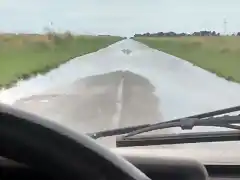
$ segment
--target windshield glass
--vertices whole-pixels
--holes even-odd
[[[183,0],[179,1],[167,0],[158,1],[154,0],[111,1],[87,0],[50,1],[22,0],[20,5],[17,0],[1,0],[0,5],[0,16],[4,17],[0,27],[0,101],[11,106],[33,113],[70,128],[79,133],[89,133],[104,130],[136,125],[156,123],[230,107],[240,105],[240,43],[239,2],[235,0],[211,1],[197,1]],[[190,131],[204,131],[219,130],[219,128],[201,127]],[[182,131],[176,127],[176,131],[162,130],[157,132],[173,133]]]

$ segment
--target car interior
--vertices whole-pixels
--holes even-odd
[[[138,157],[123,157],[146,174],[149,178],[153,180],[164,179],[173,180],[178,179],[182,180],[203,179],[221,180],[240,179],[240,165],[204,165],[194,160],[186,159],[174,159],[158,158],[150,159]],[[14,161],[6,158],[0,158],[0,180],[13,180],[17,179],[32,180],[53,180],[57,179],[54,174],[46,172],[40,169],[34,168]],[[100,176],[94,179],[102,179],[102,175],[98,175]],[[114,179],[122,179],[116,176]]]
[[[117,179],[121,180],[130,179],[142,180],[153,179],[166,179],[171,180],[176,179],[185,180],[226,179],[238,179],[240,176],[240,165],[205,165],[193,159],[183,158],[174,158],[157,156],[153,158],[127,155],[123,157],[112,152],[106,148],[101,146],[93,139],[85,135],[77,134],[55,124],[49,122],[35,115],[20,111],[4,105],[0,105],[0,157],[0,180],[20,179],[29,180],[42,180],[69,179],[73,180],[78,179]]]

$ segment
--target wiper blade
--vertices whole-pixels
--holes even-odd
[[[151,136],[145,136],[141,135],[128,138],[122,139],[122,137],[117,138],[116,145],[116,147],[123,147],[144,146],[158,145],[175,144],[195,143],[206,142],[214,142],[239,141],[240,139],[240,131],[220,131],[216,132],[197,132],[191,133],[171,134],[166,134]]]
[[[240,124],[240,115],[231,116],[227,115],[220,117],[212,117],[203,119],[193,118],[185,118],[183,119],[164,122],[144,128],[131,132],[126,135],[120,136],[117,140],[117,147],[135,146],[144,145],[159,145],[163,144],[186,143],[190,143],[216,141],[238,140],[240,135],[240,131],[233,131],[235,132],[229,131],[230,134],[223,134],[227,131],[220,132],[216,132],[212,133],[213,132],[199,133],[176,134],[164,135],[157,135],[139,136],[135,137],[135,135],[155,130],[159,130],[169,128],[175,127],[179,127],[183,129],[191,129],[197,126],[207,126],[220,127],[229,128],[237,130],[240,130],[240,126],[235,124]]]
[[[139,134],[148,132],[156,130],[164,129],[174,127],[179,127],[183,130],[190,130],[194,127],[199,126],[209,126],[222,127],[227,128],[240,130],[240,126],[236,125],[232,125],[240,123],[240,115],[231,116],[227,115],[224,116],[220,117],[212,117],[203,119],[195,118],[185,118],[177,120],[163,122],[161,123],[152,125],[129,133],[124,136],[125,138],[127,137],[134,136]]]
[[[93,138],[94,139],[98,139],[98,138],[111,136],[124,134],[135,131],[136,130],[144,128],[150,126],[150,124],[143,124],[145,125],[134,126],[122,128],[113,129],[111,130],[101,131],[93,133],[88,133],[87,135]]]
[[[104,137],[119,135],[126,134],[132,132],[136,132],[136,130],[146,131],[144,130],[147,130],[142,128],[144,128],[156,126],[162,124],[164,122],[153,124],[146,124],[135,126],[128,127],[122,128],[113,129],[111,130],[101,131],[93,133],[86,134],[95,139],[96,139]],[[218,115],[229,113],[237,111],[240,111],[240,106],[234,106],[236,107],[227,108],[215,111],[199,114],[191,116],[185,118],[181,118],[173,120],[170,121],[172,122],[176,122],[182,119],[191,118],[199,118],[197,119],[205,118]],[[234,126],[230,125],[229,128],[231,128],[235,129]],[[170,122],[169,120],[168,122]]]

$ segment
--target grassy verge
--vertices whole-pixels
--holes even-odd
[[[108,36],[74,36],[69,33],[59,34],[50,33],[46,35],[28,34],[15,35],[11,34],[0,34],[0,87],[6,87],[10,86],[14,83],[20,79],[25,79],[29,77],[37,74],[46,72],[75,57],[99,50],[122,39],[123,38],[118,37]]]
[[[146,37],[134,38],[134,39],[143,43],[151,47],[162,51],[181,58],[186,60],[204,69],[214,73],[221,77],[231,81],[240,82],[240,37],[227,36],[223,37],[161,37],[157,38],[153,37]]]

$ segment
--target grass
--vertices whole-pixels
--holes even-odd
[[[122,39],[123,38],[118,37],[108,36],[74,36],[69,33],[59,34],[50,33],[45,35],[33,34],[21,34],[17,35],[11,34],[0,34],[0,87],[8,87],[15,83],[20,79],[25,79],[30,77],[39,73],[44,73],[75,57],[99,50]]]
[[[134,39],[143,43],[151,47],[162,51],[181,58],[190,62],[193,64],[198,66],[228,80],[240,83],[240,37],[232,36],[208,37],[194,37],[188,36],[190,37],[144,37],[134,38]]]

